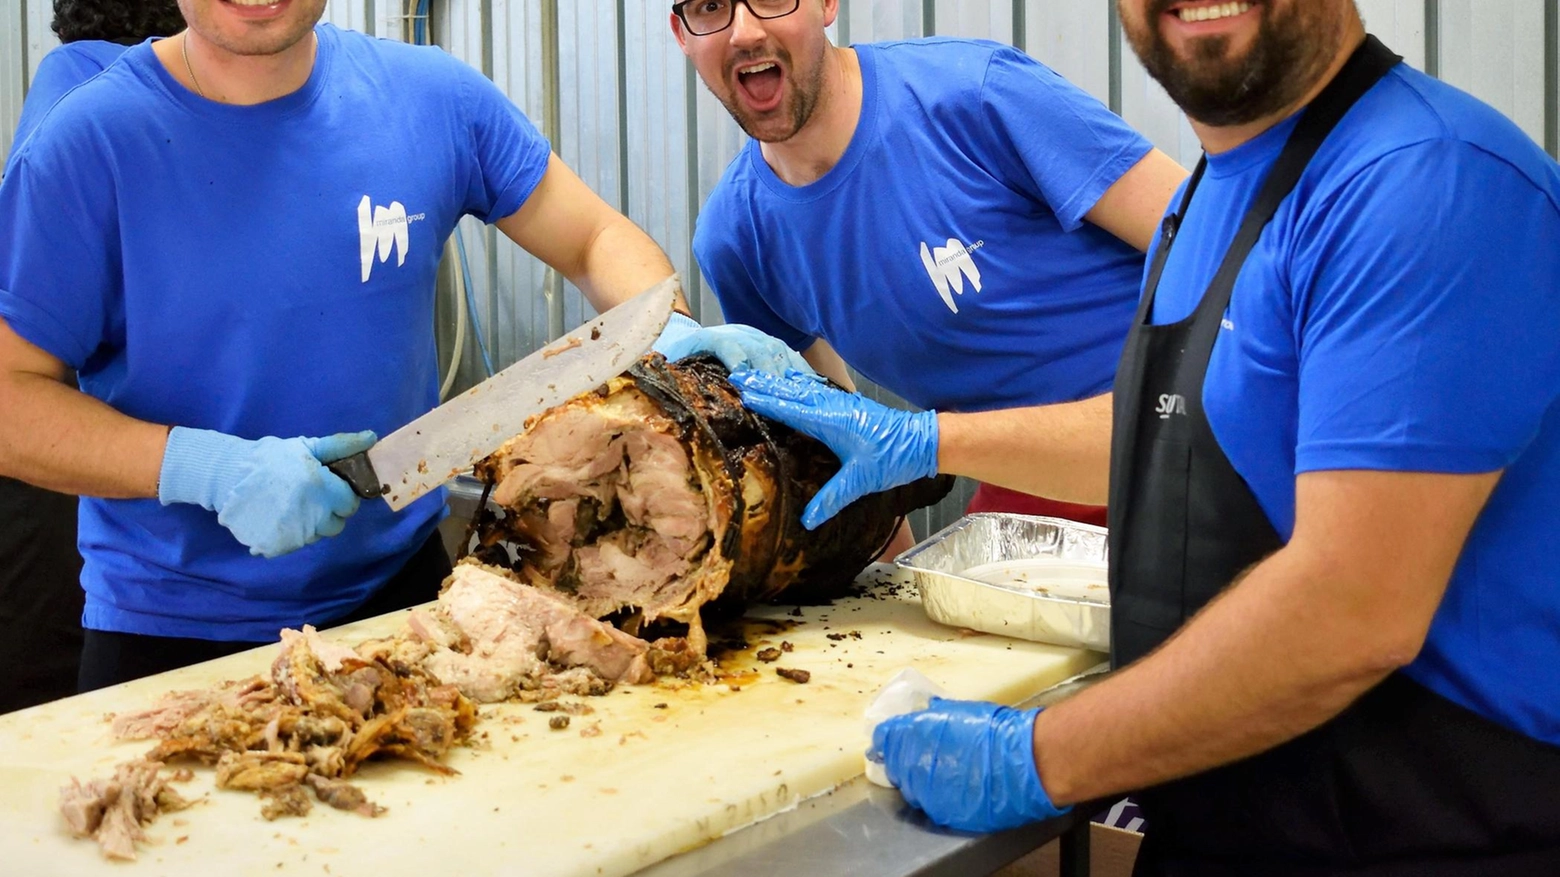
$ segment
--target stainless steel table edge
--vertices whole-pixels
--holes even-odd
[[[1079,806],[1062,817],[1004,832],[981,835],[953,831],[933,825],[922,812],[907,805],[897,791],[874,786],[862,776],[827,794],[810,799],[789,810],[638,872],[637,877],[714,877],[737,874],[747,877],[777,877],[847,875],[854,877],[965,877],[990,873],[1058,838],[1063,838],[1063,877],[1085,877],[1088,873],[1088,823],[1098,806]],[[1052,687],[1026,702],[1024,707],[1049,705],[1109,675],[1104,664]]]

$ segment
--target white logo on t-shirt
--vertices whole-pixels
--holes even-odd
[[[370,278],[375,258],[382,263],[388,260],[393,250],[398,254],[397,267],[404,265],[409,249],[409,224],[425,219],[425,213],[408,215],[403,204],[398,201],[392,201],[389,207],[374,206],[370,197],[365,195],[357,207],[360,239],[362,282],[366,283]]]
[[[921,243],[920,252],[923,265],[945,303],[957,315],[958,309],[954,299],[955,294],[962,295],[964,291],[964,281],[967,276],[976,293],[982,290],[981,274],[973,259],[973,254],[986,245],[983,240],[967,246],[956,239],[949,238],[945,247],[932,248],[925,242]]]

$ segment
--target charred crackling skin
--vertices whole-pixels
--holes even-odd
[[[713,356],[698,356],[671,365],[657,355],[645,358],[628,373],[639,388],[658,401],[689,432],[697,452],[700,438],[718,458],[737,488],[760,488],[758,502],[746,502],[746,491],[738,489],[732,500],[739,512],[719,541],[736,564],[722,598],[742,602],[772,600],[784,594],[788,600],[837,597],[888,543],[905,513],[938,502],[952,488],[952,477],[926,478],[890,491],[864,497],[812,532],[801,526],[801,511],[821,487],[839,471],[839,461],[826,446],[773,420],[765,419],[742,406],[739,391],[729,382],[727,369]]]

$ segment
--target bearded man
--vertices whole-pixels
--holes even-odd
[[[1511,122],[1472,97],[1416,71],[1366,33],[1353,0],[1120,0],[1121,21],[1140,58],[1189,116],[1207,154],[1164,223],[1116,382],[1111,421],[1091,402],[1011,416],[894,412],[807,380],[737,374],[747,404],[827,441],[846,463],[829,505],[940,469],[1087,501],[1109,494],[1114,676],[1044,712],[949,700],[878,726],[873,744],[904,796],[943,825],[989,831],[1047,817],[1070,805],[1136,790],[1148,824],[1136,875],[1439,877],[1560,874],[1560,539],[1560,168]],[[1109,468],[1086,453],[1110,438]]]

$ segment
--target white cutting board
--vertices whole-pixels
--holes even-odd
[[[1097,654],[956,631],[927,621],[911,586],[890,595],[887,583],[906,583],[886,566],[862,574],[879,598],[850,598],[791,617],[786,607],[757,607],[748,616],[797,624],[780,635],[750,633],[751,648],[721,662],[737,686],[629,687],[590,700],[597,713],[573,719],[569,730],[549,730],[549,715],[511,704],[482,707],[483,748],[455,750],[447,761],[462,774],[446,779],[404,762],[370,763],[356,778],[370,799],[390,809],[374,820],[316,805],[308,818],[264,821],[255,795],[214,789],[212,770],[197,767],[195,781],[175,787],[186,797],[208,796],[206,802],[182,813],[165,814],[148,830],[154,841],[135,863],[108,862],[93,842],[70,838],[56,810],[58,788],[71,777],[108,776],[114,764],[146,752],[150,743],[114,743],[104,714],[146,708],[165,690],[200,687],[266,671],[277,652],[269,647],[0,717],[0,874],[29,875],[373,875],[625,875],[710,841],[845,783],[862,773],[863,710],[877,689],[902,667],[914,666],[955,696],[1015,703],[1100,662]],[[326,637],[352,642],[400,629],[403,612],[327,632]],[[772,666],[757,663],[754,652],[785,640],[795,647]],[[811,682],[801,685],[776,677],[774,667],[809,670]],[[601,735],[585,738],[579,732],[598,721]]]

